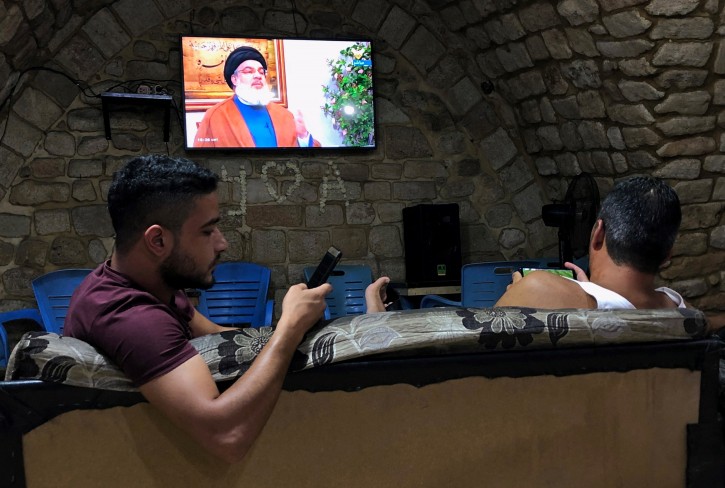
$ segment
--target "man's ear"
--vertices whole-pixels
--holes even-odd
[[[158,224],[154,224],[146,229],[144,233],[144,242],[147,249],[155,255],[162,256],[169,252],[172,245],[170,233],[164,228]]]
[[[605,228],[604,223],[602,219],[597,219],[592,229],[590,240],[590,247],[595,250],[600,250],[604,244],[605,238]]]

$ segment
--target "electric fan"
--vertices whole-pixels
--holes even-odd
[[[559,249],[559,266],[563,266],[563,262],[570,262],[587,255],[592,226],[596,220],[598,214],[600,203],[599,191],[595,180],[589,173],[582,173],[574,178],[569,185],[563,202],[544,205],[542,209],[542,218],[545,225],[552,227],[558,227]]]

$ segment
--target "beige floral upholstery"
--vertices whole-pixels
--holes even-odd
[[[540,310],[508,307],[504,308],[441,308],[401,311],[342,317],[310,331],[298,349],[292,368],[303,369],[379,354],[388,356],[433,355],[497,351],[517,349],[539,349],[633,343],[687,340],[703,337],[705,329],[705,316],[697,310]],[[114,364],[92,346],[76,339],[43,332],[29,332],[23,336],[11,355],[6,373],[6,380],[36,379],[78,386],[111,390],[134,390],[133,385]],[[215,380],[220,381],[236,378],[245,372],[273,332],[271,327],[224,332],[194,339],[192,343],[206,361]]]

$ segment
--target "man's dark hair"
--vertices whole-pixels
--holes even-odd
[[[666,259],[674,244],[681,221],[681,212],[679,199],[675,191],[662,180],[646,176],[639,176],[626,179],[616,184],[603,201],[599,215],[604,224],[605,234],[605,241],[609,255],[615,263],[629,265],[642,272],[655,274]]]
[[[195,197],[210,194],[217,189],[218,175],[188,160],[161,155],[138,156],[127,162],[124,167],[115,173],[108,194],[108,207],[111,219],[116,235],[116,249],[121,252],[127,251],[131,246],[150,225],[158,224],[177,234],[195,205]]]

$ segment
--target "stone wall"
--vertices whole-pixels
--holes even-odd
[[[541,205],[562,198],[571,177],[584,171],[594,174],[603,194],[620,177],[643,173],[665,177],[677,190],[683,203],[684,225],[671,263],[660,276],[702,309],[725,310],[725,164],[723,130],[725,97],[722,5],[718,0],[599,0],[526,1],[506,0],[428,0],[288,1],[104,0],[0,0],[0,100],[12,97],[0,110],[0,271],[0,310],[17,308],[31,303],[30,279],[58,267],[91,267],[109,256],[113,234],[105,209],[105,196],[112,172],[130,156],[160,151],[192,158],[222,175],[223,228],[231,244],[227,258],[257,261],[271,267],[278,298],[288,284],[299,281],[302,267],[313,264],[332,242],[345,251],[346,261],[370,264],[376,273],[404,280],[401,209],[420,202],[456,202],[460,205],[464,262],[556,254],[556,230],[543,226]],[[112,112],[112,140],[104,136],[98,92],[159,85],[180,107],[178,34],[320,35],[325,36],[357,35],[374,39],[378,150],[315,157],[185,153],[180,123],[173,119],[171,142],[163,142],[159,112],[129,108]]]

